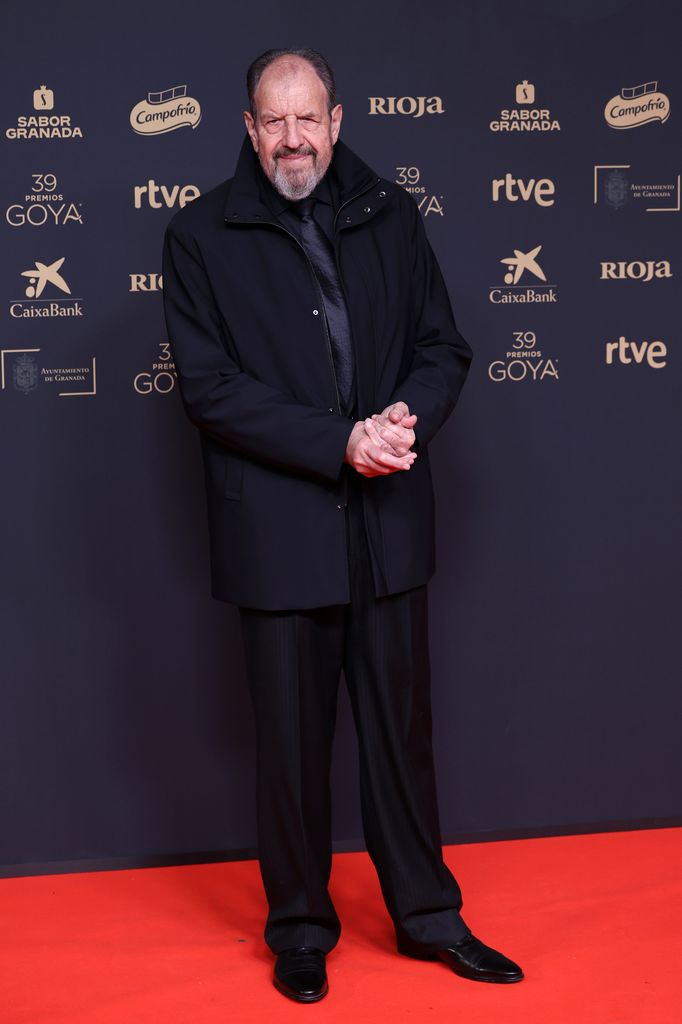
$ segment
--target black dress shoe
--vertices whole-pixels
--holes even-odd
[[[433,952],[421,951],[416,948],[409,948],[403,944],[399,944],[398,950],[405,955],[423,959],[439,959],[446,963],[454,972],[463,977],[474,980],[503,983],[517,982],[525,977],[519,965],[487,945],[470,933],[450,947]]]
[[[305,1003],[317,1001],[323,998],[328,992],[328,985],[325,968],[325,953],[316,947],[302,946],[288,949],[278,954],[274,970],[273,983],[276,989],[284,995],[296,1001]]]
[[[492,982],[516,982],[522,980],[524,976],[522,969],[514,962],[496,950],[484,944],[481,940],[470,934],[452,946],[438,951],[437,956],[458,974],[469,979]]]

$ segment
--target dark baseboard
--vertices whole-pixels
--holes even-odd
[[[257,855],[255,848],[142,856],[110,857],[35,863],[0,865],[0,878],[22,877],[44,875],[164,867],[255,859]],[[443,837],[443,845],[458,845],[509,840],[542,838],[560,836],[682,827],[682,816],[620,821],[574,823],[560,826],[512,827],[448,834]],[[365,851],[363,839],[337,840],[333,846],[335,853]]]

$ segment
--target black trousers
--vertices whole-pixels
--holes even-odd
[[[295,945],[312,945],[329,952],[339,939],[340,923],[328,891],[331,863],[330,765],[340,674],[344,669],[359,743],[362,820],[366,845],[379,877],[384,900],[395,927],[398,942],[419,952],[447,947],[470,932],[460,915],[462,896],[456,880],[443,862],[431,740],[430,669],[428,647],[427,594],[425,586],[381,598],[375,598],[359,485],[352,482],[346,510],[351,591],[351,604],[282,612],[240,608],[248,677],[257,729],[257,817],[260,866],[269,908],[264,939],[275,954]]]

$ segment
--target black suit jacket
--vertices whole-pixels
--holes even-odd
[[[213,595],[219,599],[262,609],[307,608],[349,601],[345,513],[348,473],[355,473],[343,460],[353,422],[340,414],[329,342],[318,284],[302,246],[273,216],[263,198],[257,158],[246,135],[234,177],[194,201],[174,215],[165,234],[163,260],[164,302],[168,331],[185,409],[200,431],[206,472]],[[383,572],[375,575],[377,596],[424,584],[434,572],[434,503],[427,445],[454,408],[470,364],[471,350],[455,326],[447,292],[415,202],[400,186],[379,177],[340,140],[335,146],[331,168],[341,201],[335,217],[335,250],[350,317],[355,349],[358,417],[365,417],[402,398],[418,417],[416,428],[418,458],[410,470],[362,480],[367,531]]]

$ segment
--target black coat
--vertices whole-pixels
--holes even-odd
[[[349,601],[345,513],[349,468],[343,461],[353,421],[340,414],[330,348],[316,280],[302,246],[270,214],[259,189],[259,165],[247,135],[234,176],[175,213],[166,232],[163,260],[164,302],[168,331],[184,408],[201,433],[207,484],[213,596],[223,600],[264,609],[306,608]],[[358,418],[363,418],[402,398],[419,418],[415,428],[418,456],[411,470],[361,480],[368,534],[381,571],[375,574],[378,597],[425,583],[435,571],[433,494],[427,445],[454,407],[468,370],[472,351],[456,329],[446,289],[415,202],[403,188],[378,176],[341,141],[335,144],[332,164],[341,200],[335,223],[335,248],[350,317],[355,349]]]

